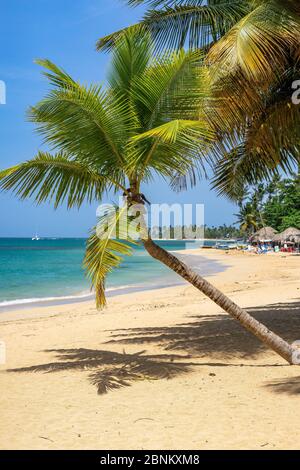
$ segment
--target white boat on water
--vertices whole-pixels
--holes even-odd
[[[248,245],[246,244],[244,240],[238,239],[240,240],[229,240],[227,241],[223,240],[216,243],[215,247],[216,249],[229,250],[242,249],[246,249]]]
[[[227,250],[231,250],[239,248],[236,240],[229,240],[227,241],[224,240],[217,242],[215,246],[216,249]]]
[[[216,244],[216,249],[225,250],[231,250],[239,248],[237,244],[218,244],[217,246]]]
[[[39,241],[40,239],[37,234],[36,232],[35,238],[34,236],[32,239],[32,241]]]

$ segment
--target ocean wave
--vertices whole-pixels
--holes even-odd
[[[94,295],[92,291],[86,291],[88,292],[79,293],[71,295],[61,296],[44,297],[28,298],[0,301],[0,309],[4,307],[9,307],[18,306],[29,305],[33,304],[62,302],[82,300],[87,300],[92,299]],[[106,289],[107,294],[112,293],[119,291],[131,289],[136,289],[142,286],[130,285],[124,285],[120,286],[112,287]]]
[[[64,301],[80,299],[88,298],[92,296],[91,292],[87,293],[74,295],[63,296],[53,297],[29,298],[20,299],[5,301],[1,301],[0,304],[0,308],[5,307],[23,305],[39,303],[60,301]]]

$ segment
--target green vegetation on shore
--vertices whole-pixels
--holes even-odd
[[[243,233],[251,234],[264,226],[269,226],[275,229],[276,231],[281,232],[290,227],[300,228],[300,172],[292,178],[282,178],[276,174],[269,183],[261,183],[254,189],[245,192],[239,203],[239,212],[237,215],[237,220]]]

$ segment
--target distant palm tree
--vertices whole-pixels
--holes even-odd
[[[259,223],[257,219],[257,214],[256,207],[250,202],[246,202],[245,204],[241,204],[239,209],[239,213],[237,214],[236,215],[237,219],[237,223],[239,224],[241,230],[246,233],[249,236],[258,230],[259,226]]]
[[[0,173],[0,185],[2,189],[15,191],[22,199],[33,197],[38,204],[48,200],[53,201],[56,208],[66,200],[69,207],[80,206],[85,202],[101,201],[104,193],[110,190],[124,194],[130,207],[143,206],[145,198],[141,193],[141,184],[150,181],[154,174],[159,174],[173,185],[179,181],[181,186],[190,174],[192,181],[202,156],[208,151],[215,136],[205,117],[209,94],[206,69],[199,65],[199,54],[180,51],[151,61],[151,43],[149,38],[128,33],[116,44],[106,89],[95,85],[86,87],[73,80],[67,73],[48,61],[39,61],[46,69],[45,73],[53,87],[44,100],[30,110],[30,118],[37,126],[46,143],[58,152],[55,156],[41,151],[35,158]],[[145,248],[151,256],[163,263],[206,295],[265,343],[289,362],[293,362],[293,348],[238,306],[221,292],[175,257],[156,244],[151,238],[143,218],[139,235]],[[98,307],[105,305],[105,276],[122,261],[122,256],[131,253],[128,237],[119,226],[118,239],[109,236],[114,233],[125,209],[121,207],[116,214],[112,211],[102,218],[88,240],[85,259],[85,267],[95,289]],[[135,241],[129,233],[129,241]],[[106,235],[99,238],[99,232]]]
[[[257,183],[254,188],[248,187],[244,187],[244,190],[241,194],[238,199],[239,213],[235,215],[242,231],[250,235],[257,231],[260,228],[264,227],[265,223],[263,213],[264,202],[266,194],[266,189],[265,184],[261,183]]]

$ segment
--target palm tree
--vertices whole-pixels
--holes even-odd
[[[239,212],[236,216],[241,230],[247,234],[249,236],[258,230],[259,226],[259,224],[257,218],[257,214],[255,206],[250,202],[246,202],[245,204],[241,204],[239,208]]]
[[[116,45],[106,88],[94,85],[86,87],[73,80],[67,73],[49,61],[38,61],[46,69],[45,74],[53,87],[46,98],[31,109],[29,115],[47,144],[57,151],[55,155],[41,152],[33,159],[0,172],[0,187],[5,190],[12,190],[22,199],[33,197],[38,204],[51,200],[56,208],[66,200],[69,208],[82,205],[84,201],[101,201],[103,194],[111,190],[124,195],[130,208],[142,207],[145,199],[141,192],[141,184],[150,181],[155,173],[161,175],[173,185],[179,181],[181,186],[189,174],[194,180],[197,167],[215,137],[204,114],[202,103],[207,103],[208,94],[206,69],[199,65],[199,54],[181,51],[151,60],[152,51],[149,36],[142,37],[128,32]],[[152,257],[163,263],[207,296],[266,344],[289,362],[293,362],[294,348],[268,329],[173,255],[154,243],[142,217],[139,235],[144,247]],[[105,306],[105,277],[111,270],[119,265],[124,255],[131,253],[132,247],[130,242],[137,243],[135,237],[123,232],[124,224],[118,224],[124,215],[124,207],[114,211],[109,211],[101,217],[98,225],[92,232],[88,241],[84,263],[96,293],[98,307]],[[118,238],[110,237],[114,232],[118,232]]]

